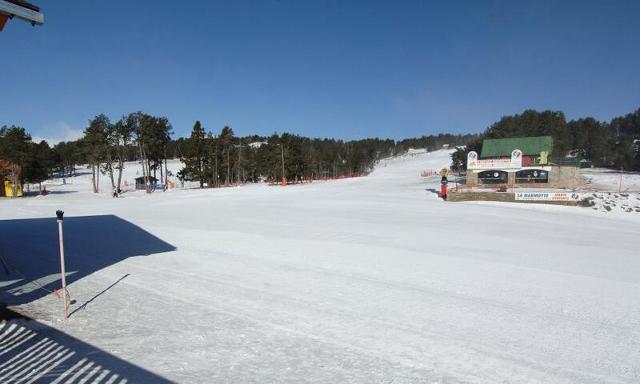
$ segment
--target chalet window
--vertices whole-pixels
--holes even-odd
[[[479,172],[478,176],[480,184],[506,184],[508,180],[507,172],[498,170],[490,170],[486,171]]]
[[[516,183],[548,183],[548,171],[536,169],[527,169],[516,172]]]

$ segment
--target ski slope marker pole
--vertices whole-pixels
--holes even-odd
[[[66,290],[66,278],[65,265],[64,252],[63,229],[63,218],[64,212],[59,209],[56,213],[58,226],[59,238],[60,255],[61,271],[62,291],[62,295],[64,311],[64,320],[68,319],[67,291]]]
[[[622,184],[623,180],[623,167],[621,167],[620,172],[619,190],[619,193],[621,193]]]

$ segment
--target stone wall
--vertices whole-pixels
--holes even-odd
[[[447,196],[447,201],[453,202],[468,201],[487,201],[506,202],[515,203],[538,204],[550,204],[554,205],[577,206],[577,201],[531,201],[515,200],[515,193],[509,192],[472,192],[466,191],[462,192],[448,191]]]
[[[474,171],[468,171],[467,173],[466,180],[466,184],[471,185],[477,185],[478,183],[478,173],[472,172]]]
[[[549,186],[560,188],[577,188],[580,184],[580,178],[578,168],[573,166],[552,166],[551,170],[549,174]]]
[[[549,174],[549,183],[528,183],[516,184],[515,179],[515,172],[507,172],[508,178],[507,186],[512,187],[541,188],[547,187],[560,188],[575,188],[580,186],[581,180],[579,173],[578,168],[573,166],[562,166],[552,165]],[[479,185],[478,173],[474,173],[473,171],[468,171],[467,174],[466,185],[475,186]],[[495,187],[497,185],[491,185]]]

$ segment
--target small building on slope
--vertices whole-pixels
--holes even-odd
[[[135,179],[135,189],[138,190],[146,190],[147,188],[147,180],[149,184],[149,186],[153,189],[155,189],[158,179],[152,176],[141,176],[136,178]]]
[[[519,186],[533,187],[540,186],[572,188],[577,186],[579,182],[578,171],[576,165],[563,165],[552,162],[551,157],[553,150],[553,138],[549,136],[508,138],[496,139],[485,139],[483,143],[480,156],[474,151],[468,152],[467,163],[467,185],[505,185],[510,187]]]

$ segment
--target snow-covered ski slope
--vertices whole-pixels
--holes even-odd
[[[49,295],[22,304],[19,297],[3,291],[1,298],[16,300],[19,309],[54,327],[134,365],[174,381],[189,383],[240,382],[395,383],[640,383],[640,216],[607,214],[584,208],[517,204],[447,203],[436,198],[440,180],[420,178],[421,170],[441,168],[449,163],[449,151],[436,152],[384,160],[369,177],[286,187],[250,186],[212,190],[177,190],[164,193],[130,193],[117,200],[82,192],[51,194],[45,197],[0,201],[0,219],[51,217],[58,208],[70,215],[67,239],[96,245],[67,252],[67,268],[81,276],[68,287],[78,309],[67,322],[61,321],[60,302]],[[33,243],[28,267],[37,274],[39,254],[55,259],[55,248],[49,252],[34,233]],[[8,238],[13,226],[3,221],[3,254],[9,262],[19,264]],[[71,225],[73,217],[106,217],[104,226]],[[113,234],[114,228],[131,225],[146,232],[130,236]],[[170,246],[145,253],[144,245],[159,242]],[[143,250],[122,250],[130,242]]]

